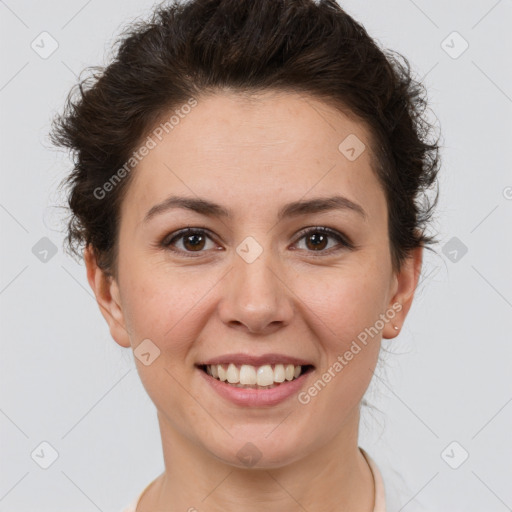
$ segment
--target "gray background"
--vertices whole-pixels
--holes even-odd
[[[398,0],[357,2],[353,0],[340,2],[380,44],[405,54],[429,90],[430,106],[440,121],[444,143],[440,202],[435,226],[442,242],[434,255],[427,252],[423,276],[411,312],[398,339],[383,342],[392,353],[380,367],[366,397],[381,411],[366,412],[362,420],[360,442],[381,466],[394,468],[411,490],[401,505],[403,511],[425,510],[498,512],[512,510],[512,381],[510,369],[512,350],[510,331],[512,307],[511,245],[512,197],[511,149],[512,72],[510,67],[512,7],[511,0],[455,1]],[[85,268],[62,252],[63,198],[56,188],[71,165],[67,155],[52,149],[47,138],[51,117],[62,109],[66,95],[84,67],[108,62],[110,45],[127,22],[148,12],[153,1],[72,0],[48,2],[0,0],[1,69],[0,73],[1,143],[0,223],[2,239],[0,283],[1,354],[0,417],[0,511],[117,511],[127,504],[164,469],[156,413],[138,378],[131,351],[119,347],[112,339],[86,280]],[[40,51],[51,49],[49,37],[39,35],[46,30],[58,44],[56,52],[44,59],[30,46],[38,44]],[[40,443],[48,442],[59,455],[47,469],[40,467],[51,462],[51,448]],[[470,47],[459,56],[466,40]],[[456,469],[467,453],[470,457]]]

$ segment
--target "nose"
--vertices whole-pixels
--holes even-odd
[[[219,304],[219,314],[223,322],[230,327],[235,328],[251,333],[270,334],[289,324],[293,315],[293,296],[283,268],[270,258],[270,251],[266,250],[255,260],[249,263],[237,254],[234,258],[233,266],[227,277],[222,299]]]

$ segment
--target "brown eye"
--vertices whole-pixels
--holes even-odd
[[[196,251],[200,250],[204,247],[205,237],[200,234],[190,234],[183,237],[183,243],[184,247],[188,250]]]
[[[306,236],[306,243],[307,247],[316,250],[320,250],[325,249],[329,236],[321,233],[314,232]],[[312,245],[308,245],[309,242]]]
[[[323,252],[330,253],[333,246],[326,250],[330,239],[333,239],[339,243],[334,246],[334,250],[338,250],[341,248],[352,248],[353,246],[345,237],[333,230],[323,227],[316,227],[303,232],[301,237],[299,240],[305,239],[306,250],[309,252]],[[336,249],[336,245],[339,247]]]
[[[162,243],[163,247],[168,248],[174,251],[188,256],[188,253],[199,253],[204,252],[207,240],[211,239],[204,230],[198,229],[189,229],[191,228],[181,231],[176,234],[170,239],[166,238]],[[177,247],[181,241],[182,248]]]
[[[311,253],[319,253],[318,256],[331,253],[343,249],[351,249],[355,247],[346,237],[334,230],[324,227],[315,227],[302,232],[302,235],[298,241],[305,240],[306,252]],[[199,256],[208,249],[207,244],[208,240],[213,241],[213,240],[206,230],[202,229],[187,228],[167,237],[161,242],[161,246],[183,256],[194,257],[195,253]],[[337,242],[329,247],[331,241]]]

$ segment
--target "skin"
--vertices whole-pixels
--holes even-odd
[[[381,338],[395,338],[411,306],[421,267],[422,249],[413,250],[399,273],[392,270],[385,195],[371,168],[370,139],[364,124],[311,97],[290,93],[265,92],[249,99],[229,92],[198,98],[198,104],[138,165],[121,208],[117,278],[109,278],[99,269],[89,247],[84,252],[88,279],[114,340],[123,347],[134,349],[147,338],[160,349],[160,355],[148,367],[134,357],[142,383],[157,409],[166,469],[143,495],[137,511],[185,511],[192,507],[202,511],[373,511],[374,490],[372,474],[358,447],[360,404],[377,362]],[[310,387],[347,350],[358,335],[399,302],[403,308],[306,406],[294,396],[274,406],[254,408],[237,406],[214,393],[193,364],[222,354],[238,352],[258,355],[272,351],[309,360],[315,367],[303,389]],[[276,221],[277,212],[284,203],[334,195],[333,190],[363,207],[367,219],[350,210],[335,210]],[[143,223],[147,211],[172,194],[209,199],[233,211],[231,219],[210,217],[183,209],[171,209]],[[356,249],[345,248],[332,236],[318,251],[310,237],[299,234],[304,228],[327,226],[348,237]],[[158,244],[168,235],[186,227],[205,228],[207,236],[198,250],[184,238],[174,241],[175,252]],[[337,148],[349,134],[355,134],[368,148],[354,161],[349,161]],[[254,237],[264,251],[253,263],[247,263],[235,250],[248,235]],[[236,454],[248,441],[256,445],[262,456],[254,467],[246,467]]]

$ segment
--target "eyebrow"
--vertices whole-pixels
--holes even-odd
[[[364,209],[358,204],[340,195],[330,197],[322,198],[316,198],[309,200],[302,200],[289,203],[285,205],[279,210],[277,218],[279,222],[285,218],[297,217],[303,215],[329,211],[334,210],[342,210],[355,212],[367,221],[367,215]],[[166,212],[171,209],[178,208],[190,210],[206,216],[232,219],[233,216],[231,212],[219,204],[200,198],[171,196],[160,203],[152,207],[145,216],[143,222],[145,223],[157,215]]]

